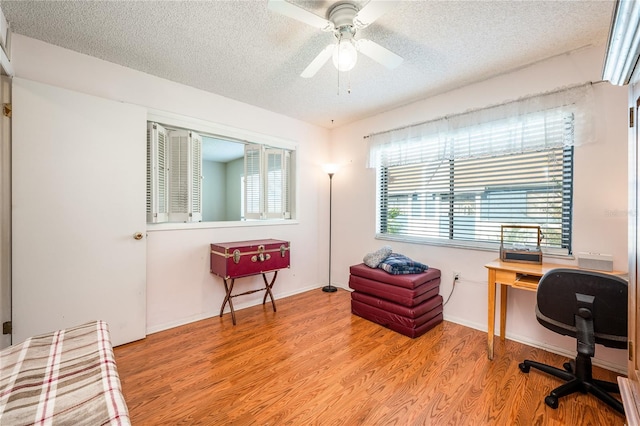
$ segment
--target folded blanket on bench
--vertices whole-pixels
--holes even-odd
[[[411,274],[422,273],[428,269],[428,266],[419,262],[413,260],[401,254],[396,253],[392,253],[379,264],[378,268],[382,269],[391,274],[396,275]]]

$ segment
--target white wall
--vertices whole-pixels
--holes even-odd
[[[241,196],[242,192],[241,183],[241,178],[244,174],[244,158],[240,158],[226,163],[226,191],[227,195],[226,200],[226,220],[236,220],[241,217]]]
[[[328,277],[326,231],[327,219],[323,214],[328,196],[328,188],[320,165],[327,161],[329,134],[327,130],[265,110],[64,49],[16,34],[13,39],[12,60],[16,76],[106,98],[284,139],[297,142],[297,194],[298,200],[297,221],[284,225],[244,226],[181,230],[149,230],[147,238],[147,333],[218,314],[224,295],[222,281],[209,273],[209,244],[215,242],[265,238],[275,238],[291,241],[291,270],[281,271],[273,291],[276,298],[324,285]],[[236,308],[262,302],[263,292],[236,299]],[[238,289],[262,286],[256,279],[240,279],[237,284]]]
[[[203,185],[202,200],[203,222],[216,221],[222,221],[226,220],[227,191],[227,178],[226,164],[212,161],[202,161],[202,167]]]
[[[334,176],[334,220],[332,274],[335,284],[347,288],[349,265],[359,263],[365,254],[389,243],[397,251],[442,270],[441,294],[446,298],[452,289],[452,271],[461,271],[461,279],[444,311],[445,319],[487,331],[487,272],[483,265],[499,256],[497,252],[481,251],[375,240],[375,170],[365,168],[367,151],[365,135],[487,106],[562,87],[600,79],[605,47],[594,47],[555,57],[518,70],[374,116],[336,129],[331,136],[332,161],[342,164],[342,170]],[[627,89],[603,83],[594,86],[597,102],[600,108],[597,143],[575,148],[574,218],[573,252],[590,251],[613,254],[615,270],[627,270],[627,96]],[[535,293],[511,290],[508,302],[507,337],[569,354],[575,353],[575,340],[548,331],[536,322],[534,313]],[[625,351],[613,350],[598,346],[596,353],[597,362],[625,371]],[[560,259],[546,259],[555,263],[563,263]],[[565,263],[576,264],[575,259]]]

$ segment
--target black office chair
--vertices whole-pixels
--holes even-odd
[[[627,349],[627,303],[628,286],[626,281],[617,276],[589,271],[559,268],[550,271],[541,278],[537,291],[536,317],[539,323],[552,331],[577,338],[577,357],[563,365],[564,370],[529,360],[519,363],[519,369],[526,374],[532,367],[567,381],[552,391],[545,399],[545,403],[552,408],[557,408],[560,397],[579,391],[585,393],[589,392],[624,415],[623,405],[607,392],[619,393],[618,384],[592,379],[592,365],[591,358],[595,352],[595,342],[609,347]]]

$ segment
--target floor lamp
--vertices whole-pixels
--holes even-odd
[[[338,164],[325,164],[323,167],[324,171],[328,174],[330,181],[329,208],[329,271],[329,285],[323,287],[322,290],[324,292],[336,292],[337,288],[331,285],[331,251],[332,243],[331,245],[332,225],[332,181],[333,175],[337,172],[338,168]]]

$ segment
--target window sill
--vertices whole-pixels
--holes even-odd
[[[455,242],[442,240],[418,238],[396,237],[390,236],[383,234],[376,234],[375,238],[379,240],[393,241],[403,243],[454,248],[479,251],[492,252],[496,253],[496,257],[499,257],[500,253],[499,245],[495,244],[486,244],[469,242],[467,243],[455,241]],[[566,260],[574,260],[577,258],[572,254],[566,254],[554,252],[548,252],[543,249],[543,259],[548,259],[550,258]]]
[[[299,220],[292,220],[272,219],[270,220],[259,220],[237,221],[202,222],[184,223],[169,223],[147,224],[147,231],[150,232],[158,231],[181,230],[203,229],[220,228],[236,228],[247,227],[274,226],[299,225]]]

